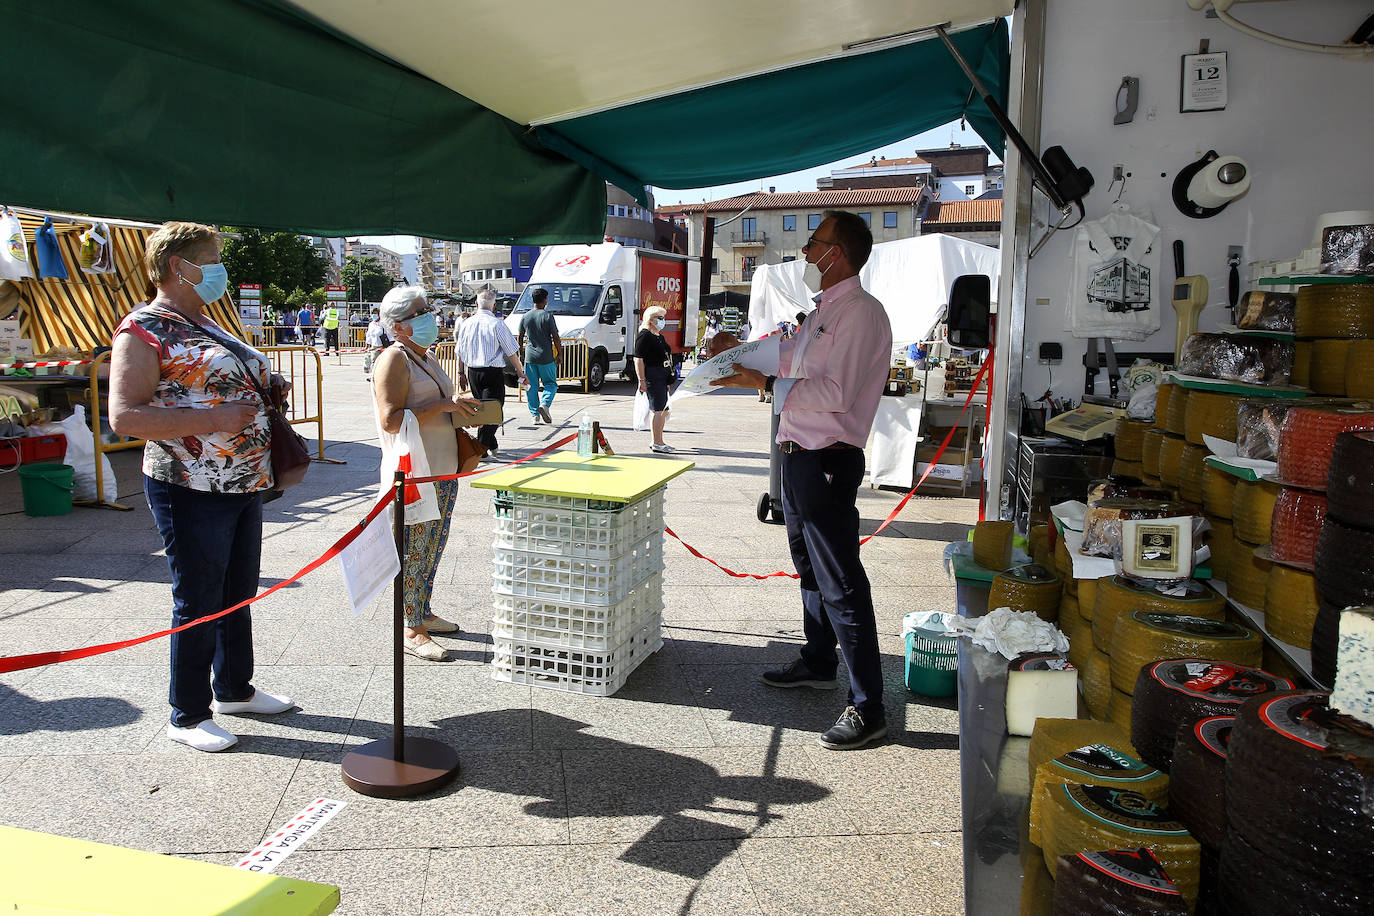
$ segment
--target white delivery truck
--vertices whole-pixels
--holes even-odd
[[[520,320],[533,308],[532,293],[538,287],[548,291],[547,310],[555,316],[560,337],[565,341],[586,340],[589,350],[588,387],[598,391],[610,373],[633,378],[633,346],[643,309],[660,305],[667,311],[664,334],[678,360],[695,346],[698,334],[700,290],[699,258],[608,242],[595,245],[562,245],[543,248],[514,310],[505,320],[513,333],[518,334]]]

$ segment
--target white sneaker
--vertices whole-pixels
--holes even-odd
[[[249,700],[240,702],[224,702],[212,699],[211,706],[212,712],[219,714],[239,715],[244,714],[258,714],[269,715],[284,712],[294,707],[295,703],[291,698],[275,696],[258,689]]]
[[[205,720],[193,727],[184,728],[168,723],[165,734],[172,741],[184,744],[197,750],[208,752],[218,752],[233,746],[239,740],[236,736],[219,726],[212,720]]]
[[[675,450],[672,446],[665,444],[661,445],[657,444],[650,444],[651,451],[656,453],[671,454],[675,452]]]

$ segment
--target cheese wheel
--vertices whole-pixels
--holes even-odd
[[[1225,835],[1225,792],[1224,777],[1228,745],[1235,719],[1233,715],[1219,715],[1201,719],[1190,726],[1179,729],[1173,751],[1169,786],[1168,807],[1174,815],[1206,849],[1219,850]]]
[[[1076,587],[1071,584],[1073,580],[1072,563],[1065,539],[1062,534],[1056,538],[1053,550],[1054,568],[1060,580],[1066,584],[1066,588],[1069,594],[1076,594]]]
[[[1186,432],[1186,416],[1192,393],[1190,389],[1179,387],[1170,395],[1164,427],[1165,431],[1179,437],[1183,437]]]
[[[1242,703],[1256,696],[1291,691],[1295,685],[1289,680],[1256,668],[1225,661],[1191,658],[1178,658],[1159,661],[1142,668],[1136,680],[1132,697],[1132,740],[1144,762],[1170,773],[1176,737],[1180,729],[1212,716],[1236,715]]]
[[[1322,598],[1313,626],[1311,652],[1311,675],[1318,684],[1334,687],[1339,643],[1339,620],[1343,609]]]
[[[1185,592],[1179,597],[1163,593],[1153,586],[1134,582],[1122,576],[1103,577],[1097,581],[1097,593],[1092,622],[1094,644],[1102,651],[1112,654],[1114,631],[1118,616],[1139,610],[1199,617],[1221,620],[1225,614],[1225,598],[1205,584],[1193,580],[1180,586]]]
[[[1114,476],[1133,477],[1131,478],[1142,479],[1144,475],[1144,471],[1143,464],[1139,461],[1132,461],[1117,459],[1112,464],[1110,473]]]
[[[1327,480],[1328,514],[1348,525],[1369,527],[1374,524],[1374,433],[1359,431],[1339,434],[1333,446]]]
[[[989,588],[988,609],[1008,607],[1016,611],[1029,611],[1035,613],[1040,619],[1053,622],[1057,619],[1062,588],[1059,579],[1049,570],[1035,563],[1011,568],[996,574]]]
[[[1188,444],[1184,449],[1180,463],[1180,478],[1179,487],[1183,500],[1191,503],[1202,504],[1204,499],[1203,477],[1206,466],[1204,459],[1211,453],[1204,447]]]
[[[1314,564],[1316,545],[1327,511],[1328,500],[1325,494],[1289,487],[1283,487],[1276,501],[1272,515],[1270,541],[1272,558],[1277,561],[1297,564],[1310,567]]]
[[[1109,849],[1147,847],[1153,852],[1190,906],[1195,902],[1198,889],[1200,846],[1163,806],[1153,803],[1140,793],[1103,786],[1063,784],[1050,787],[1045,803],[1042,831],[1044,855],[1052,875],[1056,874],[1059,856]]]
[[[1093,647],[1093,632],[1091,624],[1078,613],[1061,603],[1060,614],[1057,622],[1060,630],[1069,641],[1070,645],[1068,656],[1070,660],[1080,671],[1084,669]]]
[[[1160,478],[1166,487],[1178,488],[1180,482],[1181,467],[1184,451],[1187,445],[1186,441],[1180,437],[1174,436],[1169,436],[1162,443],[1160,449]]]
[[[1202,503],[1208,515],[1228,519],[1232,518],[1234,494],[1237,478],[1231,474],[1206,463],[1203,471],[1202,486],[1203,494]]]
[[[1187,904],[1161,863],[1149,849],[1143,848],[1086,852],[1062,857],[1057,870],[1058,878],[1053,884],[1053,913],[1068,916],[1100,916],[1104,914],[1129,914],[1133,916],[1185,916],[1189,912]]]
[[[1157,389],[1155,409],[1153,424],[1156,429],[1164,430],[1168,410],[1168,404],[1174,392],[1184,390],[1175,383],[1166,382],[1160,384]]]
[[[1230,830],[1257,851],[1308,872],[1325,897],[1320,913],[1368,913],[1374,882],[1374,817],[1369,814],[1368,772],[1374,765],[1374,742],[1343,725],[1339,718],[1328,719],[1326,693],[1296,692],[1257,700],[1242,707],[1231,734],[1225,778],[1226,816]],[[1226,884],[1228,836],[1223,846],[1223,894]],[[1257,884],[1276,880],[1275,875],[1259,873],[1251,877]],[[1272,912],[1296,912],[1291,906]]]
[[[1061,621],[1068,613],[1079,614],[1079,603],[1077,597],[1065,591],[1061,594],[1060,609],[1060,615]]]
[[[1263,544],[1269,541],[1274,506],[1281,491],[1280,485],[1264,480],[1255,481],[1237,480],[1234,491],[1231,516],[1237,537],[1251,544]]]
[[[1374,554],[1374,531],[1347,525],[1328,514],[1318,541],[1315,559],[1316,582],[1321,598],[1340,607],[1362,606],[1374,603],[1374,563],[1370,562]]]
[[[1336,436],[1343,432],[1374,429],[1374,410],[1328,405],[1307,407],[1293,407],[1287,411],[1280,433],[1278,453],[1278,477],[1288,484],[1323,491],[1326,487],[1330,459]]]
[[[1087,620],[1091,621],[1096,600],[1098,579],[1083,579],[1078,581],[1078,595],[1080,614]]]
[[[1232,601],[1256,610],[1262,609],[1266,598],[1269,570],[1272,563],[1255,555],[1255,546],[1235,537],[1233,541],[1228,567],[1227,594]]]
[[[1275,563],[1270,568],[1266,593],[1265,612],[1265,628],[1271,636],[1302,649],[1311,649],[1312,634],[1319,603],[1314,574]]]
[[[1214,580],[1225,581],[1229,579],[1234,538],[1233,526],[1229,519],[1208,517],[1212,528],[1208,535],[1208,544],[1211,554],[1209,562]]]
[[[1053,568],[1053,561],[1052,552],[1049,543],[1049,524],[1040,524],[1031,526],[1028,532],[1028,549],[1034,563],[1049,568]]]
[[[1312,351],[1309,378],[1311,387],[1315,394],[1340,397],[1346,395],[1346,370],[1350,341],[1338,339],[1325,339],[1311,341]]]
[[[1311,387],[1311,365],[1313,349],[1312,341],[1295,341],[1294,367],[1290,379],[1290,383],[1295,386],[1305,388]]]
[[[1088,655],[1085,666],[1081,670],[1081,683],[1084,700],[1091,715],[1095,718],[1105,718],[1111,690],[1110,667],[1110,657],[1105,653],[1095,648]]]
[[[1119,749],[1136,757],[1135,749],[1130,745],[1127,731],[1107,723],[1088,719],[1038,719],[1035,724],[1027,754],[1028,777],[1032,782],[1040,766],[1076,748],[1094,744],[1100,744]]]
[[[1120,616],[1115,627],[1112,644],[1112,683],[1117,690],[1131,694],[1142,668],[1159,660],[1175,658],[1205,658],[1257,667],[1261,661],[1263,641],[1258,633],[1242,625],[1220,620],[1147,611],[1134,611]]]
[[[1235,395],[1197,390],[1190,393],[1185,421],[1185,437],[1188,442],[1200,446],[1205,445],[1203,435],[1211,436],[1234,442],[1237,437],[1237,416],[1239,406],[1243,399]]]
[[[1142,466],[1146,480],[1159,477],[1160,469],[1160,449],[1167,434],[1162,430],[1157,428],[1153,428],[1144,434],[1142,445]]]
[[[1037,770],[1030,796],[1029,817],[1029,838],[1037,846],[1043,845],[1041,832],[1045,807],[1051,787],[1064,784],[1103,785],[1138,792],[1152,802],[1164,804],[1168,794],[1168,777],[1157,769],[1116,748],[1101,744],[1092,744],[1075,749],[1041,765]]]
[[[1349,345],[1345,370],[1345,390],[1347,395],[1354,398],[1374,398],[1374,340],[1351,340]]]
[[[1353,339],[1374,337],[1374,284],[1342,284],[1338,285],[1310,285],[1298,289],[1294,331],[1297,337],[1306,339],[1333,338]]]
[[[1111,723],[1125,730],[1129,731],[1131,720],[1132,697],[1123,691],[1113,689],[1109,698],[1106,718]]]
[[[1148,421],[1130,419],[1122,417],[1118,422],[1115,433],[1115,454],[1117,458],[1125,461],[1138,462],[1142,461],[1144,435],[1152,427]]]
[[[1015,525],[1012,521],[978,521],[975,526],[973,534],[973,559],[976,564],[986,569],[1000,571],[1010,566]]]

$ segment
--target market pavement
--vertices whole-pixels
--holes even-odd
[[[491,680],[490,494],[464,486],[436,586],[435,611],[462,624],[463,633],[437,638],[458,656],[447,666],[406,659],[407,728],[457,748],[463,769],[452,787],[411,800],[377,800],[353,794],[339,779],[339,762],[350,747],[390,733],[390,591],[358,618],[349,612],[337,567],[329,565],[253,607],[259,686],[294,696],[301,708],[278,717],[224,718],[241,743],[222,755],[201,754],[166,740],[167,645],[161,640],[102,656],[0,676],[0,823],[224,864],[233,863],[318,796],[349,804],[275,872],[340,885],[345,914],[556,913],[957,913],[963,911],[957,726],[954,702],[916,697],[903,686],[901,617],[915,608],[953,609],[953,589],[940,567],[944,542],[964,537],[977,513],[974,500],[918,497],[864,552],[878,610],[892,734],[881,746],[848,753],[823,750],[814,740],[843,711],[843,691],[777,690],[759,682],[763,668],[792,658],[801,640],[800,604],[794,580],[733,578],[666,540],[664,646],[611,698],[584,697]],[[169,575],[139,486],[137,452],[112,455],[127,512],[81,509],[68,516],[32,519],[18,512],[18,480],[0,477],[0,651],[7,655],[108,642],[162,629],[170,620]],[[723,392],[684,401],[673,411],[666,438],[698,467],[669,485],[666,518],[685,540],[729,567],[756,574],[791,569],[783,528],[757,522],[754,507],[767,486],[768,410],[749,394]],[[325,361],[326,453],[347,465],[316,464],[302,485],[265,509],[264,586],[289,577],[355,524],[375,498],[379,452],[359,356]],[[509,400],[502,453],[519,457],[574,431],[585,410],[601,421],[617,453],[648,456],[649,435],[629,430],[631,386],[613,381],[597,396],[562,390],[552,408],[557,427],[532,426],[522,405]],[[886,516],[902,494],[864,487],[858,502],[866,534]]]

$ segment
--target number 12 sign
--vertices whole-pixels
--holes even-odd
[[[1226,52],[1187,54],[1182,56],[1182,70],[1180,112],[1216,111],[1225,109],[1228,101],[1227,60]]]

